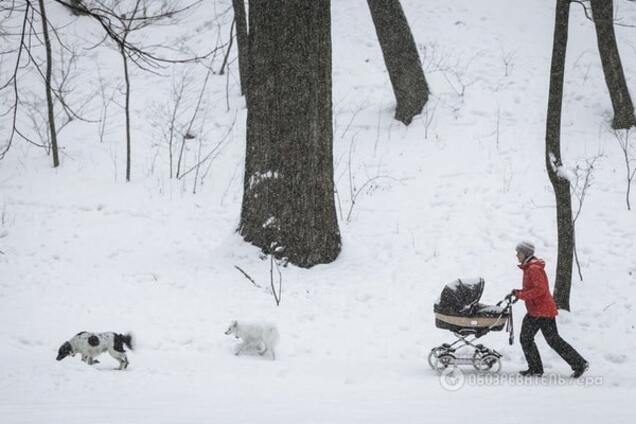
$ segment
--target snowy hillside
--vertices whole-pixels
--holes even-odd
[[[229,75],[211,75],[205,91],[203,114],[194,129],[198,138],[186,147],[184,169],[188,170],[209,153],[212,159],[180,180],[169,178],[167,149],[161,135],[177,78],[188,69],[182,120],[187,121],[207,72],[203,65],[165,68],[161,77],[133,69],[133,170],[130,184],[124,180],[125,157],[121,92],[110,106],[102,143],[96,123],[71,122],[60,134],[62,165],[54,169],[42,150],[17,139],[0,168],[0,423],[31,423],[453,423],[473,419],[499,423],[578,422],[626,423],[635,420],[636,366],[636,210],[628,211],[625,202],[625,167],[618,143],[607,127],[612,114],[592,26],[577,4],[571,10],[562,129],[562,155],[570,172],[599,155],[576,229],[583,281],[574,272],[570,313],[561,311],[557,320],[561,333],[592,365],[584,381],[569,380],[570,368],[538,336],[537,340],[550,382],[517,380],[516,372],[527,367],[518,340],[510,347],[506,332],[489,333],[482,342],[504,354],[500,380],[480,383],[467,366],[464,387],[448,391],[426,362],[430,349],[454,337],[435,326],[432,308],[444,284],[461,277],[482,276],[487,280],[482,301],[493,304],[522,283],[513,248],[522,239],[533,240],[552,284],[556,265],[556,211],[544,160],[545,123],[555,1],[490,0],[486,1],[402,0],[432,93],[425,111],[407,127],[393,119],[394,97],[365,0],[332,0],[334,151],[338,215],[344,248],[336,262],[310,269],[282,268],[282,301],[278,308],[268,290],[256,287],[234,267],[239,266],[264,288],[269,285],[270,263],[236,234],[242,197],[246,110],[238,82],[236,50],[232,50]],[[106,354],[91,368],[75,357],[55,362],[58,347],[76,333],[82,331],[132,331],[137,341],[126,372],[115,371],[116,362]],[[175,45],[184,34],[201,47],[219,35],[226,40],[232,19],[231,1],[223,0],[188,15],[182,25],[160,29],[155,36]],[[281,336],[276,362],[250,355],[234,357],[235,340],[223,334],[231,320],[262,320],[277,323]],[[76,97],[95,94],[97,70],[110,89],[122,79],[118,56],[106,47],[84,52],[77,66]],[[94,25],[52,4],[49,13],[79,46],[99,34]],[[636,97],[636,28],[615,28],[631,95]],[[636,2],[620,0],[615,8],[623,23],[636,25]],[[521,301],[514,308],[517,334],[525,309]],[[98,119],[102,106],[99,100],[85,110]],[[211,67],[218,70],[224,57],[217,55]],[[2,140],[9,129],[3,120]]]

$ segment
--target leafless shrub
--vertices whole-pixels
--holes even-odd
[[[152,106],[150,114],[150,118],[156,133],[156,138],[162,141],[156,145],[158,150],[167,149],[169,178],[173,179],[176,172],[176,158],[175,158],[178,141],[182,139],[185,129],[185,119],[186,109],[188,105],[185,99],[188,97],[190,88],[193,83],[193,79],[190,73],[184,71],[182,72],[174,70],[171,85],[165,103]]]
[[[280,270],[280,263],[286,262],[286,258],[278,259],[274,258],[274,254],[270,254],[270,286],[271,292],[275,300],[277,306],[279,306],[282,298],[282,274]],[[274,265],[278,275],[278,287],[277,289],[274,280]],[[279,252],[284,249],[280,247],[274,248],[274,252]]]
[[[388,175],[382,175],[379,171],[379,166],[377,175],[367,175],[365,179],[360,183],[357,182],[353,162],[353,156],[355,148],[355,142],[358,132],[352,136],[348,152],[346,168],[339,176],[334,184],[336,199],[338,206],[338,210],[340,214],[340,218],[345,220],[345,222],[350,223],[352,218],[352,214],[359,197],[362,193],[370,194],[379,188],[382,182],[396,182],[401,183],[400,180]],[[337,185],[340,179],[345,174],[347,174],[349,194],[349,207],[345,216],[343,212],[340,194]],[[341,158],[339,158],[336,164],[337,169],[341,162]]]
[[[77,67],[78,55],[68,47],[59,50],[59,60],[55,61],[55,71],[52,75],[51,91],[58,106],[53,114],[56,124],[56,136],[62,134],[64,129],[75,120],[91,123],[95,122],[85,117],[89,104],[95,96],[92,92],[75,101],[73,94],[78,90],[71,84],[79,74]],[[20,90],[21,119],[17,121],[16,125],[23,121],[29,122],[28,129],[20,133],[23,140],[31,144],[44,149],[47,155],[51,155],[52,144],[47,103],[42,97],[42,93],[37,86],[29,86]],[[37,74],[44,78],[41,72],[41,64],[39,60],[33,53],[29,53],[32,66]],[[64,153],[64,148],[60,145],[58,149],[60,153]]]
[[[442,51],[437,43],[432,42],[425,45],[418,45],[422,59],[422,65],[426,75],[434,76],[439,73],[450,90],[450,92],[437,92],[434,97],[438,100],[436,107],[441,106],[449,109],[456,120],[459,116],[459,113],[464,104],[466,94],[469,88],[481,80],[471,74],[470,68],[475,60],[483,53],[477,52],[466,60],[464,57],[454,57]]]
[[[572,194],[577,200],[572,220],[574,229],[573,233],[575,238],[574,247],[574,256],[580,280],[583,281],[576,240],[576,225],[579,217],[586,197],[593,182],[593,173],[595,165],[600,158],[604,157],[600,154],[598,154],[592,158],[585,161],[585,165],[577,164],[575,168],[572,171],[572,175],[570,179],[570,189]]]
[[[109,84],[103,76],[98,65],[97,69],[99,88],[98,86],[100,101],[101,102],[98,123],[98,130],[100,143],[104,142],[110,106],[115,102],[116,94],[122,89],[121,84]]]
[[[276,259],[273,253],[266,256],[264,254],[263,258],[269,257],[270,266],[269,269],[269,287],[267,290],[261,285],[256,282],[254,278],[237,265],[235,267],[253,286],[259,289],[264,290],[271,294],[273,297],[277,306],[279,306],[282,299],[283,276],[280,267],[287,265],[287,258]],[[275,242],[272,246],[273,252],[278,253],[283,251],[284,247],[275,247]],[[277,282],[274,276],[274,269],[276,270],[277,276]]]
[[[178,158],[176,168],[176,178],[181,179],[181,174],[182,162],[184,158],[184,153],[187,141],[195,138],[192,129],[199,114],[202,106],[204,97],[209,79],[213,72],[212,67],[212,63],[207,67],[207,72],[198,95],[197,102],[189,120],[182,134]]]
[[[509,77],[511,74],[512,70],[514,66],[513,61],[516,52],[512,50],[508,51],[505,51],[502,47],[501,52],[501,59],[504,66],[504,77]]]
[[[636,166],[633,165],[636,161],[636,153],[633,145],[631,145],[630,133],[629,129],[625,130],[613,129],[611,131],[617,142],[622,152],[625,166],[626,193],[625,197],[627,208],[631,212],[630,193],[631,195],[631,185],[636,175]]]
[[[439,50],[439,46],[435,43],[430,43],[424,46],[420,45],[423,67],[427,75],[431,74],[440,73],[454,93],[461,98],[465,96],[467,88],[479,81],[479,78],[472,77],[468,71],[472,64],[479,56],[483,52],[477,52],[465,61],[463,58],[452,59],[450,55],[445,54]]]

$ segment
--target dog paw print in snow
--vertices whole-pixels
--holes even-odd
[[[622,364],[626,362],[627,360],[627,355],[618,353],[614,353],[610,352],[605,354],[604,357],[607,361],[612,363],[615,364]]]
[[[358,302],[365,303],[372,299],[373,297],[373,296],[367,293],[362,293],[364,294],[359,294],[355,297]]]

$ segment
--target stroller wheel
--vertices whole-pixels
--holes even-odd
[[[431,361],[430,354],[429,357],[429,363],[433,362],[431,366],[436,371],[440,372],[446,369],[455,365],[456,359],[454,355],[449,353],[442,353],[437,356]]]
[[[428,363],[431,368],[435,370],[437,369],[436,366],[437,358],[441,355],[449,352],[446,348],[447,344],[446,344],[433,348],[430,352],[428,356]]]
[[[428,362],[429,366],[433,369],[435,369],[435,363],[437,359],[437,357],[445,350],[441,347],[434,347],[430,352],[428,356]]]
[[[480,355],[476,351],[473,357],[473,365],[476,370],[480,371],[484,371],[499,372],[501,369],[501,360],[497,355],[493,354]]]

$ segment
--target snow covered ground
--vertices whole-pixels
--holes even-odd
[[[270,293],[253,286],[234,266],[239,266],[265,287],[269,282],[269,263],[235,234],[240,209],[244,147],[245,112],[234,61],[229,78],[213,75],[208,86],[206,124],[197,130],[208,140],[203,155],[229,134],[194,195],[192,174],[179,181],[169,179],[165,149],[159,149],[151,115],[158,102],[165,102],[172,81],[135,72],[133,182],[124,183],[124,154],[120,110],[114,105],[105,141],[100,144],[95,126],[72,123],[62,134],[62,166],[55,170],[40,150],[18,141],[0,165],[0,417],[1,423],[281,423],[459,422],[470,419],[504,423],[634,421],[636,316],[636,212],[626,210],[623,160],[616,141],[606,128],[611,112],[592,27],[579,6],[572,5],[562,136],[564,162],[571,169],[601,153],[576,229],[584,282],[574,278],[570,313],[561,311],[558,322],[562,335],[592,363],[586,379],[570,381],[568,366],[537,337],[547,373],[545,379],[519,380],[514,375],[526,365],[519,345],[508,346],[506,333],[491,333],[482,341],[506,355],[499,378],[486,381],[466,368],[463,383],[441,379],[425,362],[430,348],[452,339],[452,334],[435,328],[432,307],[444,284],[460,277],[482,276],[487,280],[483,300],[494,303],[520,284],[520,271],[515,267],[514,245],[521,239],[533,240],[553,282],[556,254],[556,226],[553,194],[544,169],[544,139],[554,2],[492,0],[487,2],[402,0],[433,92],[425,113],[407,127],[392,119],[394,99],[365,1],[333,1],[334,142],[340,225],[344,246],[337,262],[308,270],[284,267],[282,303],[277,308]],[[137,343],[126,372],[113,371],[117,363],[106,355],[92,369],[75,358],[55,362],[57,348],[81,330],[134,332]],[[276,361],[231,354],[235,341],[222,333],[231,319],[275,321],[282,336]],[[636,48],[634,28],[616,28],[631,95],[636,96]],[[196,30],[228,33],[231,13],[215,21],[213,10],[190,17]],[[119,78],[117,60],[100,51],[80,65],[91,70],[98,61],[109,79]],[[619,0],[616,11],[625,22],[636,24],[636,3]],[[50,15],[70,21],[65,11],[53,8]],[[517,326],[525,311],[519,303],[514,310]],[[351,193],[373,179],[351,204]],[[194,163],[197,148],[190,147],[188,167]],[[205,71],[195,67],[194,81],[201,81]],[[89,91],[90,71],[79,77]],[[216,11],[224,10],[231,2],[217,2]]]

